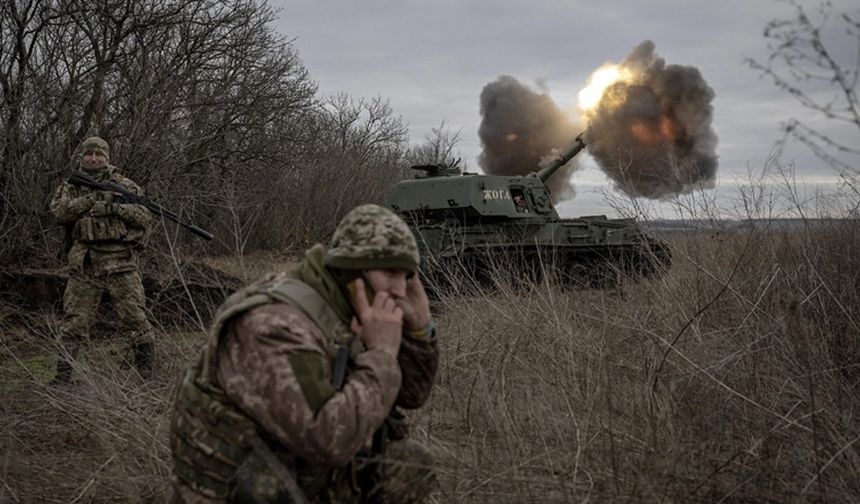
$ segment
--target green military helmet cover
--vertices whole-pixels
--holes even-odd
[[[97,136],[93,136],[86,139],[82,142],[81,149],[81,154],[85,153],[89,151],[99,150],[104,154],[106,158],[109,158],[110,150],[108,143],[103,139]]]
[[[401,268],[416,274],[420,261],[417,244],[413,233],[402,219],[387,208],[372,204],[366,204],[357,207],[344,216],[335,231],[325,257],[325,265],[342,269],[378,269]]]

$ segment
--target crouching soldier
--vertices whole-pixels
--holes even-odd
[[[415,238],[405,223],[388,209],[365,204],[349,212],[337,227],[328,249],[318,244],[307,250],[301,262],[289,272],[272,274],[230,296],[219,310],[197,364],[184,374],[177,393],[170,442],[174,464],[171,502],[191,504],[225,502],[421,502],[435,481],[429,451],[405,437],[405,424],[398,408],[414,409],[422,406],[430,392],[439,362],[436,337],[427,296],[417,274],[419,259]]]

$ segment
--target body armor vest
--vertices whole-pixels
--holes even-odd
[[[85,215],[75,221],[71,231],[71,239],[87,244],[96,244],[106,242],[120,242],[134,244],[142,244],[145,240],[147,230],[129,228],[121,218],[115,215],[97,216]],[[71,186],[72,197],[91,195],[97,201],[106,201],[104,193],[88,188]],[[110,171],[108,175],[109,180],[118,184],[133,192],[137,192],[135,186],[129,184],[128,180]]]
[[[294,472],[301,465],[301,485],[312,495],[324,487],[329,472],[322,468],[315,468],[280,449],[277,443],[267,442],[267,435],[227,397],[217,380],[217,350],[221,333],[229,320],[256,307],[275,302],[289,303],[301,309],[333,343],[343,324],[336,314],[316,291],[305,283],[284,274],[270,276],[231,295],[220,308],[208,336],[208,340],[199,362],[185,373],[179,386],[171,428],[171,448],[177,477],[196,491],[208,497],[230,501],[259,503],[292,502],[286,484],[256,447],[263,441],[280,462]]]
[[[74,225],[72,232],[72,239],[78,241],[89,244],[110,241],[136,241],[129,239],[129,231],[125,224],[120,218],[113,216],[104,216],[98,217],[86,216],[77,220]]]

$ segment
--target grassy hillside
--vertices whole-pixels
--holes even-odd
[[[501,277],[497,286],[477,295],[447,293],[436,303],[444,361],[431,400],[422,410],[412,413],[412,436],[431,447],[437,461],[441,485],[431,502],[856,502],[860,493],[860,264],[860,223],[851,220],[818,223],[789,230],[770,228],[765,220],[750,229],[670,236],[675,264],[666,276],[639,283],[625,282],[615,289],[566,291],[547,283],[511,286]],[[158,378],[145,384],[119,364],[122,356],[103,339],[84,357],[77,387],[57,390],[43,385],[52,375],[51,316],[32,315],[27,328],[21,318],[3,323],[0,399],[0,502],[161,502],[170,465],[166,436],[173,388],[180,369],[190,364],[203,337],[200,331],[160,334]]]

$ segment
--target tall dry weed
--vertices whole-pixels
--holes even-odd
[[[449,291],[435,301],[444,362],[430,403],[411,415],[413,437],[430,446],[438,464],[440,484],[432,502],[856,502],[860,491],[860,433],[858,387],[860,376],[860,267],[855,259],[860,249],[860,223],[851,220],[811,221],[789,229],[762,220],[669,237],[674,265],[665,276],[636,283],[624,281],[615,289],[563,289],[549,281],[511,282],[499,274],[492,289]],[[77,386],[65,390],[46,387],[52,363],[47,333],[41,340],[4,326],[3,385],[0,389],[0,501],[5,502],[161,502],[170,465],[166,438],[173,388],[181,369],[189,364],[202,341],[202,333],[162,333],[159,343],[159,367],[157,379],[144,383],[100,345],[82,360]]]
[[[442,501],[469,502],[628,502],[855,502],[860,494],[857,481],[860,402],[857,398],[860,361],[860,265],[850,258],[860,251],[860,225],[855,221],[812,222],[793,229],[770,229],[767,222],[673,238],[674,265],[665,277],[609,290],[562,290],[548,283],[497,289],[491,295],[442,299],[444,368],[428,410],[415,416],[439,458]]]
[[[75,368],[75,382],[69,386],[53,386],[46,384],[53,375],[58,345],[54,338],[56,324],[14,328],[3,326],[4,339],[0,351],[2,382],[0,386],[0,433],[0,502],[66,503],[71,502],[164,502],[170,465],[167,436],[174,388],[181,369],[191,363],[202,340],[202,332],[163,334],[158,343],[158,362],[156,378],[144,381],[134,369],[124,348],[117,343],[96,337],[80,350]]]

